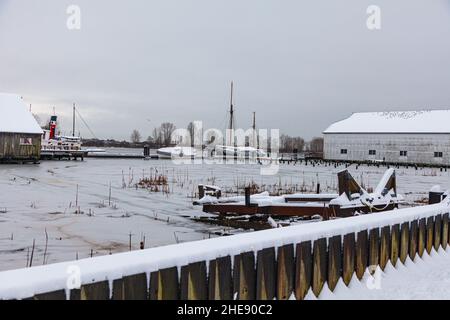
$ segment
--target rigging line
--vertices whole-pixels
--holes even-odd
[[[77,110],[79,109],[75,109],[76,111],[76,112],[82,121],[89,131],[93,137],[93,138],[98,139],[87,123],[81,115],[79,111]]]

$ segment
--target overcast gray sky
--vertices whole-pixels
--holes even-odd
[[[331,123],[357,111],[400,110],[429,108],[450,108],[450,0],[326,0],[134,0],[130,1],[96,0],[0,0],[0,92],[20,93],[32,105],[35,113],[50,114],[55,106],[65,130],[70,131],[70,105],[76,101],[82,114],[99,138],[129,138],[132,129],[137,128],[146,137],[154,126],[164,121],[174,122],[179,127],[185,127],[190,120],[204,120],[205,126],[223,129],[229,98],[229,82],[234,79],[237,126],[248,128],[251,123],[251,112],[256,110],[259,128],[279,128],[283,132],[308,138],[318,135]],[[381,7],[381,30],[371,31],[366,28],[366,9],[371,3]],[[68,31],[66,9],[71,3],[81,7],[81,31]],[[80,124],[82,135],[89,138],[89,132]]]

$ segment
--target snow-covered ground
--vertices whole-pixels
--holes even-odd
[[[102,159],[88,159],[83,162],[51,161],[35,165],[0,165],[0,270],[4,270],[25,267],[34,238],[37,242],[32,265],[42,265],[44,256],[46,237],[46,230],[49,238],[46,257],[48,263],[85,258],[90,256],[93,249],[93,256],[128,251],[130,235],[133,249],[139,249],[139,243],[144,236],[146,248],[213,237],[224,229],[192,221],[190,217],[203,215],[200,207],[194,207],[192,203],[198,184],[210,184],[222,187],[226,196],[227,191],[251,182],[274,189],[279,187],[309,190],[313,191],[317,182],[321,184],[322,192],[329,193],[336,192],[337,184],[336,173],[344,167],[301,165],[281,165],[278,175],[261,177],[259,165],[175,165],[171,161]],[[450,188],[449,172],[441,172],[437,169],[399,168],[397,172],[398,189],[410,203],[422,199],[433,185],[440,184],[445,190]],[[169,177],[169,193],[153,192],[123,185],[132,185],[143,176],[154,175],[157,170]],[[375,187],[386,168],[352,166],[348,169],[358,181],[362,181],[365,187]],[[83,214],[75,214],[78,188],[78,204]],[[112,192],[112,203],[108,203],[110,183]]]
[[[378,268],[373,276],[367,272],[360,282],[355,275],[347,288],[341,278],[334,292],[331,292],[326,285],[318,299],[346,300],[419,300],[450,299],[450,248],[444,250],[440,247],[438,253],[433,249],[430,255],[425,252],[422,258],[417,255],[413,261],[408,257],[404,265],[398,261],[395,267],[389,262],[384,271]],[[310,291],[305,299],[316,300],[317,298]]]

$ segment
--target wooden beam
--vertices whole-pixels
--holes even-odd
[[[409,250],[409,222],[406,222],[401,225],[400,238],[400,255],[399,257],[401,262],[404,264],[408,256]]]
[[[294,245],[290,244],[278,248],[277,259],[277,300],[288,300],[293,293],[294,289],[295,268]]]
[[[327,239],[323,238],[314,241],[313,248],[313,269],[312,286],[312,290],[316,297],[318,297],[324,286],[327,276]]]
[[[151,273],[150,278],[150,285],[149,294],[151,300],[176,300],[180,299],[180,291],[178,271],[178,267],[173,267],[164,269]]]
[[[329,239],[328,250],[328,270],[327,281],[329,289],[332,291],[335,289],[339,279],[342,277],[342,245],[341,247],[342,240],[341,236],[335,236]]]
[[[434,243],[434,221],[433,217],[429,217],[427,218],[426,231],[426,250],[428,254],[430,254],[432,250]]]
[[[181,271],[181,279],[180,283],[181,291],[181,300],[206,300],[208,297],[208,285],[207,280],[206,261],[201,261],[203,262],[192,263],[186,266],[182,266]]]
[[[344,283],[348,286],[349,285],[355,271],[355,233],[351,233],[344,236],[343,253],[343,279]]]
[[[415,258],[418,251],[418,237],[419,231],[418,222],[419,221],[415,220],[411,222],[410,226],[410,230],[409,249],[409,257],[413,262]]]
[[[365,272],[368,265],[368,251],[369,247],[368,242],[368,238],[367,231],[366,230],[358,232],[357,236],[356,249],[356,274],[359,280],[363,278]]]
[[[275,248],[267,248],[262,250],[258,251],[257,256],[256,296],[256,300],[274,300],[276,293],[276,271]]]
[[[393,266],[395,267],[397,263],[399,257],[400,243],[400,226],[401,225],[397,224],[393,226],[392,225],[391,232],[391,246],[390,244],[391,250],[390,259]]]
[[[369,271],[372,275],[376,272],[376,267],[378,267],[380,260],[380,254],[379,256],[380,245],[379,234],[380,232],[378,228],[376,229],[371,229],[369,232],[369,260],[368,264],[370,268],[369,267]]]
[[[386,226],[386,227],[381,228],[380,250],[380,269],[384,271],[387,264],[390,258],[390,250],[391,238],[390,240],[391,234],[390,226]]]
[[[239,255],[235,256],[234,261],[233,275],[234,289],[235,295],[237,292],[237,300],[255,300],[256,296],[256,278],[255,261],[255,257],[253,252],[247,252]]]
[[[419,257],[422,257],[426,247],[427,243],[426,239],[427,237],[426,222],[426,218],[423,218],[419,220],[418,231],[418,253]]]
[[[295,295],[298,300],[303,300],[311,287],[312,283],[312,271],[313,261],[311,248],[312,244],[310,240],[296,245],[296,265],[295,269],[296,273],[295,280]]]
[[[233,300],[232,287],[232,265],[230,256],[226,256],[211,261],[209,267],[209,300]]]

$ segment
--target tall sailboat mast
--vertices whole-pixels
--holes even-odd
[[[76,128],[75,118],[76,106],[74,102],[73,107],[73,127],[72,136],[75,137],[75,128],[76,130],[75,126]]]
[[[234,125],[234,115],[233,96],[234,86],[233,82],[231,82],[231,86],[230,105],[230,114],[229,125],[230,135],[229,140],[230,138],[228,145],[232,146],[233,144],[234,146],[233,140],[235,123]]]
[[[252,142],[254,147],[255,145],[257,149],[259,149],[259,145],[258,140],[256,128],[256,112],[253,112],[253,123],[252,127],[253,131],[253,140]]]

